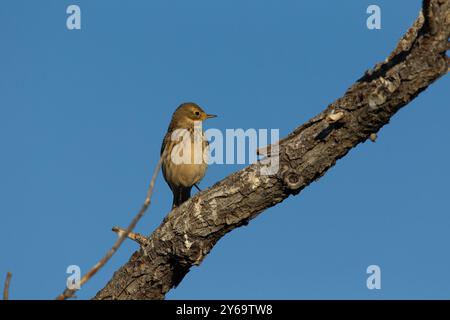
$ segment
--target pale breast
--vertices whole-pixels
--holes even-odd
[[[190,187],[201,181],[205,174],[207,169],[206,157],[202,156],[207,154],[208,143],[205,141],[195,144],[187,140],[183,140],[178,142],[173,148],[174,156],[168,157],[167,161],[163,161],[162,167],[164,176],[168,183],[173,186],[177,186]],[[187,154],[182,152],[188,151]]]
[[[178,165],[174,165],[170,166],[163,171],[165,171],[166,179],[171,185],[177,186],[190,187],[197,183],[201,181],[204,176],[206,172],[207,166],[206,164],[202,164],[198,165],[194,164],[182,164]]]

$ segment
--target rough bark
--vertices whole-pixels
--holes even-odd
[[[265,210],[298,193],[312,182],[319,178],[352,148],[365,141],[387,123],[393,115],[436,80],[447,73],[450,63],[445,51],[449,49],[450,23],[450,0],[425,0],[419,17],[386,61],[377,65],[354,84],[345,94],[330,105],[321,113],[296,129],[280,142],[280,169],[275,175],[260,175],[261,162],[256,163],[222,180],[207,190],[200,192],[168,215],[161,224],[132,256],[128,262],[117,271],[107,285],[97,293],[94,299],[163,299],[168,291],[179,283],[193,265],[199,265],[221,237],[234,229],[247,223]]]

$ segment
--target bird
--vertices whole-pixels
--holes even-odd
[[[207,154],[208,143],[200,126],[199,126],[204,120],[217,117],[216,115],[206,113],[198,104],[191,102],[187,102],[180,105],[173,114],[161,147],[162,167],[163,176],[173,194],[172,209],[179,206],[184,202],[190,198],[192,187],[197,185],[203,178],[207,169],[207,158],[203,155]]]

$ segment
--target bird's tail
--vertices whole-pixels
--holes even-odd
[[[191,187],[185,188],[187,187],[177,187],[173,189],[173,203],[172,208],[178,207],[179,206],[184,202],[190,198],[191,192]]]

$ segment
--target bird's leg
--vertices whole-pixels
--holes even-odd
[[[202,191],[197,184],[194,184],[195,187],[199,192]]]

